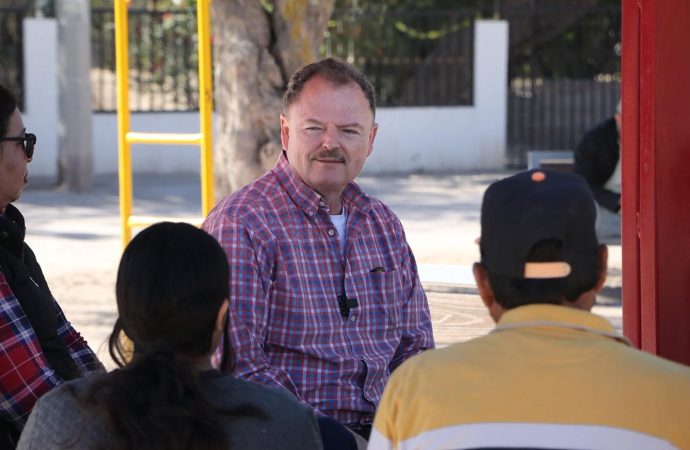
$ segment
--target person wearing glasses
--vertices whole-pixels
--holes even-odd
[[[25,223],[22,214],[12,203],[18,200],[28,180],[28,163],[32,160],[37,136],[26,132],[16,99],[8,89],[0,85],[0,379],[0,448],[14,448],[27,418],[38,398],[59,384],[79,377],[87,372],[103,370],[103,366],[78,332],[70,325],[52,294],[33,251],[24,241]]]

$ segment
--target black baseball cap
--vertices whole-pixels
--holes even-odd
[[[589,187],[583,178],[576,174],[540,169],[522,172],[493,183],[484,194],[481,211],[481,230],[480,247],[482,263],[490,273],[515,278],[546,279],[567,277],[572,271],[591,263],[591,253],[598,245],[595,229],[596,213],[595,201]],[[550,262],[527,262],[527,257],[534,244],[546,239],[556,239],[562,243],[563,260]]]

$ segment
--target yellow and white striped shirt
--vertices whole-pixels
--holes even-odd
[[[631,348],[607,320],[590,313],[563,306],[547,305],[529,305],[507,311],[491,334],[467,342],[424,353],[409,360],[395,371],[386,388],[376,416],[369,449],[463,449],[512,448],[571,449],[690,449],[690,368]]]

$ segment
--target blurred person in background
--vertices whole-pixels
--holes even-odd
[[[575,162],[575,172],[584,177],[591,189],[598,205],[596,229],[598,237],[603,240],[615,240],[620,239],[621,220],[620,216],[621,200],[621,170],[620,143],[621,121],[621,102],[619,101],[614,116],[599,124],[587,132],[576,148],[574,156]]]

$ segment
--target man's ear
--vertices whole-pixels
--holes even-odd
[[[492,288],[490,284],[487,269],[480,263],[474,263],[473,267],[473,271],[479,294],[490,315],[496,323],[498,322],[504,311],[503,307],[497,302]]]
[[[369,157],[373,151],[373,146],[375,138],[377,134],[378,128],[378,124],[374,123],[371,131],[369,137],[369,149],[367,155],[367,157]]]
[[[285,115],[281,114],[280,117],[281,139],[282,148],[287,151],[289,139],[289,128],[287,119]]]
[[[605,283],[607,277],[608,267],[608,249],[605,244],[601,244],[598,250],[599,272],[598,280],[593,290],[598,293],[603,287]]]

